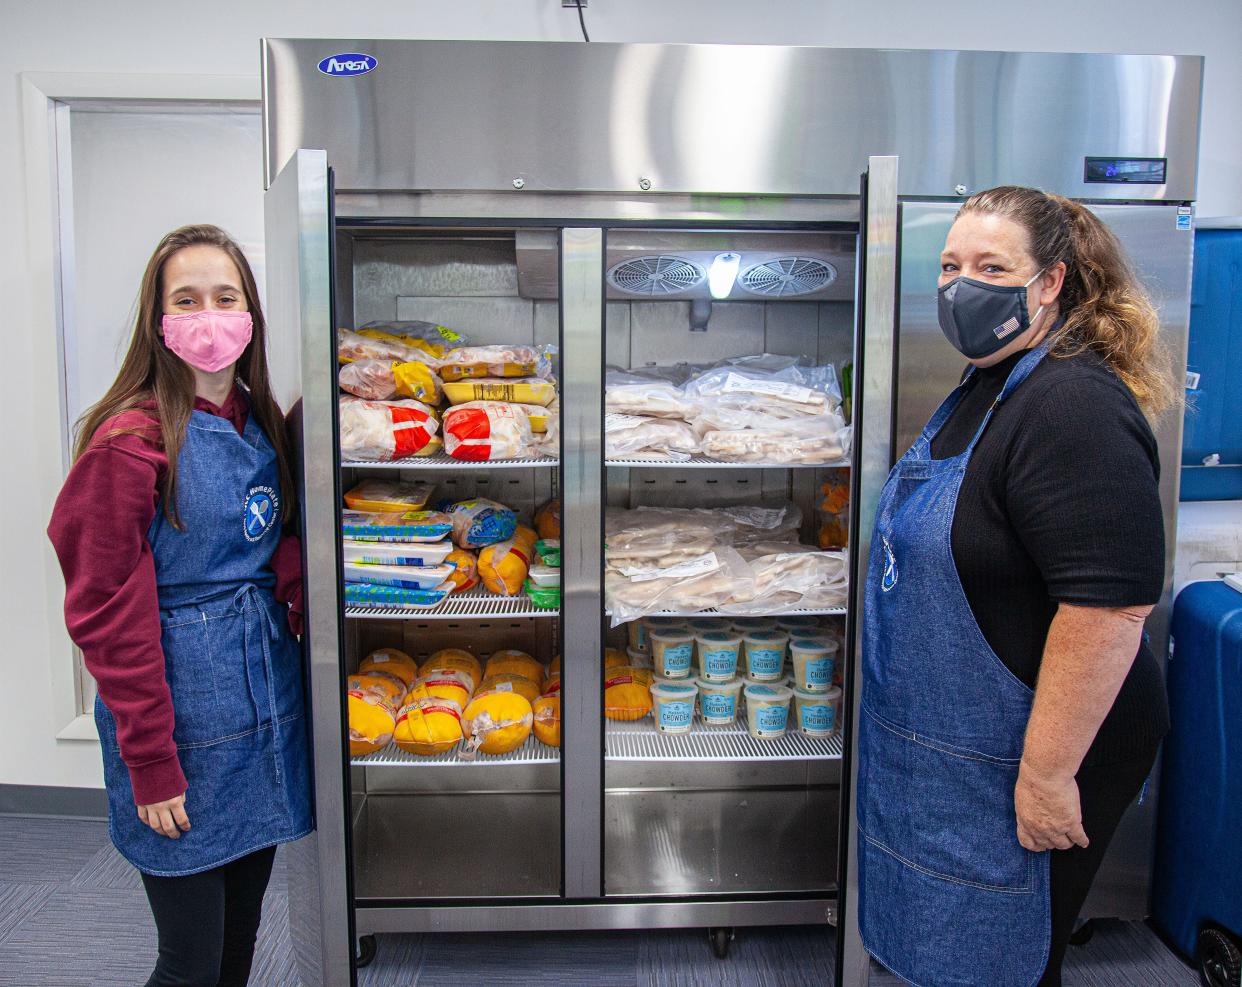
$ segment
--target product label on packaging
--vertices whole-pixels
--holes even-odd
[[[779,381],[752,378],[730,372],[721,386],[721,393],[748,392],[767,394],[786,398],[798,402],[808,402],[814,398],[815,392],[805,387]]]
[[[701,651],[701,666],[704,676],[711,678],[719,678],[732,677],[736,670],[737,658],[737,649],[729,648],[706,651]]]
[[[788,714],[788,707],[783,705],[759,706],[754,712],[755,732],[761,737],[779,735],[786,730]]]
[[[784,648],[764,648],[747,646],[747,661],[750,674],[755,677],[778,678],[782,669],[784,660]]]
[[[835,717],[835,707],[831,704],[825,704],[821,705],[802,702],[800,708],[801,721],[800,725],[803,731],[808,733],[823,734],[831,733],[834,729]]]
[[[691,725],[693,714],[693,703],[681,701],[661,701],[657,704],[659,719],[659,725],[662,730],[685,728]]]
[[[667,568],[623,566],[619,570],[633,582],[640,582],[663,578],[683,578],[713,572],[722,566],[714,552],[709,552],[702,555]]]
[[[692,646],[689,642],[684,644],[668,645],[662,648],[662,659],[663,675],[671,677],[679,677],[685,674],[690,668],[692,653]]]
[[[807,661],[805,676],[808,684],[812,686],[823,686],[826,690],[831,684],[835,663],[831,656],[825,655]]]
[[[609,413],[604,416],[604,430],[606,434],[637,427],[646,424],[651,419],[620,413]]]
[[[735,693],[727,694],[708,694],[704,693],[700,700],[704,719],[710,723],[722,722],[726,723],[731,722],[735,719],[737,698]]]

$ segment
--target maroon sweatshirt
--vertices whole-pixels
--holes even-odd
[[[146,533],[160,506],[159,485],[167,466],[153,404],[115,416],[100,427],[88,448],[72,467],[54,507],[48,533],[60,561],[66,584],[65,614],[67,627],[116,722],[120,755],[128,767],[136,803],[146,805],[173,798],[188,789],[173,738],[175,714],[165,674],[154,558]],[[290,605],[290,629],[301,632],[302,591],[301,550],[296,536],[283,536],[272,559],[276,599]],[[243,392],[235,386],[221,408],[197,398],[193,408],[228,420],[242,434],[250,411]],[[112,435],[119,429],[137,429],[143,434]]]

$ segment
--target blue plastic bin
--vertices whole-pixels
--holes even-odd
[[[1242,932],[1242,594],[1219,580],[1189,584],[1176,598],[1172,621],[1173,653],[1169,664],[1168,685],[1173,727],[1165,743],[1158,821],[1156,863],[1153,890],[1153,919],[1178,948],[1193,958],[1200,929],[1219,926],[1236,937]]]

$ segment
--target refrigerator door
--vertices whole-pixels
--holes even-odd
[[[845,874],[838,926],[840,941],[835,982],[843,987],[868,983],[870,961],[862,945],[856,919],[858,910],[857,827],[854,809],[858,769],[854,755],[860,686],[856,678],[862,651],[862,613],[866,567],[877,504],[892,462],[893,405],[899,229],[902,207],[898,198],[898,157],[870,157],[868,171],[862,176],[862,243],[859,268],[860,323],[855,332],[854,381],[854,438],[857,464],[852,476],[851,571],[852,603],[847,625],[847,641],[852,647],[847,659],[843,706],[846,711],[844,764],[849,773],[849,800],[842,799],[841,872]]]
[[[901,215],[899,352],[896,381],[894,458],[900,456],[913,442],[940,401],[955,386],[966,364],[948,343],[939,329],[936,311],[936,292],[940,252],[959,205],[955,203],[903,202]],[[1186,366],[1193,236],[1187,216],[1175,205],[1096,205],[1090,208],[1116,233],[1161,314],[1161,341],[1179,378]],[[1147,916],[1155,804],[1150,789],[1121,823],[1084,908],[1083,915],[1135,919]],[[1160,492],[1165,514],[1166,574],[1163,597],[1146,623],[1152,649],[1161,660],[1167,655],[1182,431],[1182,416],[1170,413],[1154,426],[1160,450],[1161,481]]]
[[[308,986],[353,984],[353,919],[347,883],[347,844],[342,717],[341,620],[335,575],[340,570],[339,539],[307,538],[307,532],[338,530],[336,457],[301,452],[337,449],[332,315],[331,180],[324,150],[297,150],[265,194],[267,321],[271,335],[268,354],[279,399],[290,410],[290,423],[304,483],[300,494],[304,554],[306,630],[304,636],[316,806],[316,833],[289,846],[289,927],[301,982]]]

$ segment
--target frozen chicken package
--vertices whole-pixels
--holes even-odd
[[[604,419],[605,457],[614,459],[636,456],[684,461],[700,450],[700,442],[693,429],[685,422],[669,418],[650,418],[618,413],[606,413]]]
[[[355,396],[371,400],[386,400],[396,398],[410,398],[437,406],[443,398],[441,380],[430,367],[420,362],[401,362],[377,359],[361,359],[342,365],[337,376],[341,389]]]
[[[420,349],[437,358],[441,358],[452,348],[464,346],[469,342],[466,336],[457,331],[435,323],[420,321],[372,321],[358,328],[358,333],[376,338],[396,339],[410,346]]]
[[[706,456],[728,462],[792,465],[796,464],[807,465],[838,463],[849,454],[851,430],[835,410],[819,415],[793,419],[777,419],[747,412],[730,411],[725,416],[735,423],[737,427],[712,427],[700,422],[702,452]]]
[[[505,402],[477,401],[448,408],[444,414],[444,434],[445,450],[451,457],[466,461],[488,461],[523,458],[538,454],[539,448],[535,440],[529,417],[519,406]]]
[[[439,370],[443,381],[450,382],[478,378],[510,378],[533,377],[548,378],[552,376],[551,357],[557,350],[552,346],[537,346],[517,344],[460,347],[449,351],[444,357]]]
[[[340,406],[340,436],[342,457],[349,460],[380,462],[398,460],[417,455],[426,449],[437,431],[439,424],[431,407],[414,400],[388,401],[383,402],[358,399],[342,399]]]
[[[605,412],[628,415],[691,421],[697,404],[686,395],[683,384],[689,368],[684,365],[678,368],[647,368],[628,371],[613,367],[607,369],[605,377]]]
[[[422,362],[434,368],[438,365],[438,359],[419,347],[407,343],[397,338],[384,335],[366,334],[340,327],[337,331],[338,362],[342,364],[347,364],[359,360],[371,359],[404,362]]]
[[[724,612],[738,614],[765,614],[800,608],[821,609],[842,606],[846,603],[848,572],[848,555],[842,551],[824,551],[810,546],[776,542],[759,542],[740,550],[749,563],[754,576],[753,596],[748,597],[734,596],[719,608]]]
[[[503,377],[467,379],[452,382],[445,387],[445,393],[451,404],[462,404],[473,401],[485,400],[504,401],[546,407],[554,401],[557,395],[555,381],[537,377],[504,378]]]
[[[684,389],[688,398],[699,404],[694,421],[709,423],[718,427],[745,427],[751,415],[780,419],[824,415],[840,406],[841,394],[833,366],[799,366],[799,358],[765,354],[755,356],[735,358],[693,376],[686,382]]]
[[[650,565],[643,567],[622,564],[616,566],[610,558],[605,568],[604,585],[605,602],[613,627],[649,614],[661,612],[695,612],[716,607],[735,596],[746,597],[753,595],[753,577],[750,567],[736,549],[726,546],[718,546],[700,555],[668,566]]]
[[[518,526],[516,512],[502,504],[485,498],[475,498],[458,502],[442,501],[437,505],[451,520],[453,541],[459,548],[474,549],[501,542],[512,537]]]

